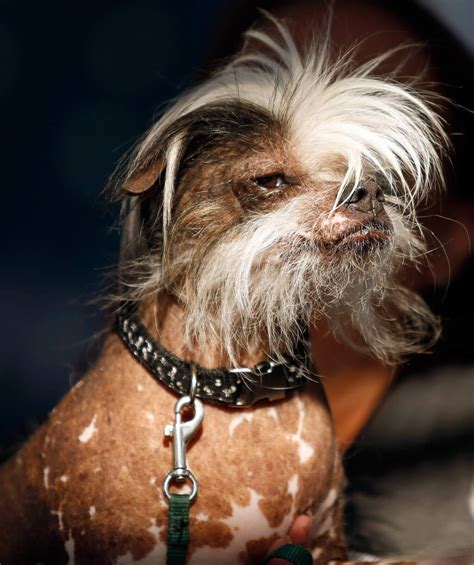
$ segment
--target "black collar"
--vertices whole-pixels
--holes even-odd
[[[117,330],[126,347],[150,373],[156,379],[178,395],[188,395],[192,371],[196,370],[197,380],[196,396],[205,401],[226,405],[230,407],[244,407],[249,406],[260,400],[279,400],[284,398],[293,390],[303,387],[308,376],[312,371],[307,346],[302,347],[302,353],[286,359],[284,364],[271,361],[262,362],[250,368],[242,367],[231,369],[207,369],[181,360],[155,342],[135,312],[133,306],[127,305],[120,310],[117,320]]]

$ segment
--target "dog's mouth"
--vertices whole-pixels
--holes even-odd
[[[362,249],[366,249],[373,246],[381,246],[386,244],[391,238],[392,230],[391,226],[385,223],[376,221],[351,227],[336,235],[338,236],[325,244],[329,247],[343,250]]]

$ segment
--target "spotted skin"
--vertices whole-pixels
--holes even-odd
[[[54,563],[160,563],[165,559],[168,508],[161,491],[162,480],[171,467],[172,447],[163,437],[163,426],[173,421],[173,410],[176,398],[159,384],[135,361],[116,336],[110,336],[96,366],[69,392],[34,436],[0,472],[0,489],[6,502],[0,509],[0,523],[9,523],[0,533],[0,562],[5,563],[36,563],[54,556]],[[289,399],[244,410],[229,409],[206,404],[203,425],[188,449],[188,464],[199,480],[199,496],[190,511],[190,530],[189,563],[193,565],[212,563],[258,563],[276,539],[287,532],[296,515],[306,513],[316,518],[311,541],[314,550],[321,550],[314,563],[322,564],[345,556],[341,533],[340,494],[342,475],[329,413],[320,384],[309,384],[306,388]]]

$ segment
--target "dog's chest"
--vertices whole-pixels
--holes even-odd
[[[197,527],[208,526],[209,538],[205,535],[192,545],[192,563],[209,563],[220,551],[223,561],[231,555],[258,558],[275,538],[286,533],[297,514],[309,509],[313,511],[316,503],[327,497],[334,479],[335,456],[332,434],[325,407],[313,390],[295,394],[293,398],[276,404],[242,412],[218,414],[208,426],[190,454],[189,461],[201,484],[200,496],[191,513]],[[221,531],[227,543],[212,548],[212,531]],[[206,460],[205,452],[213,454]]]
[[[166,555],[167,504],[161,490],[162,480],[172,466],[172,447],[164,440],[163,427],[173,421],[174,398],[144,372],[138,378],[94,376],[67,396],[52,416],[43,436],[42,459],[38,477],[51,509],[51,528],[58,530],[67,551],[74,550],[76,563],[87,562],[91,555],[106,562],[160,562]],[[330,497],[332,503],[340,481],[330,417],[319,385],[310,385],[287,400],[244,410],[221,409],[206,403],[202,428],[188,449],[188,464],[199,482],[199,496],[190,511],[191,542],[189,549],[190,563],[229,563],[259,559],[276,537],[286,533],[296,515],[308,509],[312,511]]]

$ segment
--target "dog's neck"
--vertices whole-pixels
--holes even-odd
[[[173,295],[166,293],[162,293],[156,298],[149,298],[143,301],[139,308],[139,316],[153,337],[166,349],[182,360],[194,363],[206,368],[216,368],[233,366],[228,357],[222,350],[208,346],[195,346],[191,347],[184,340],[184,327],[185,311],[183,307]],[[237,366],[252,366],[268,358],[264,350],[257,351],[240,351],[237,357]]]

